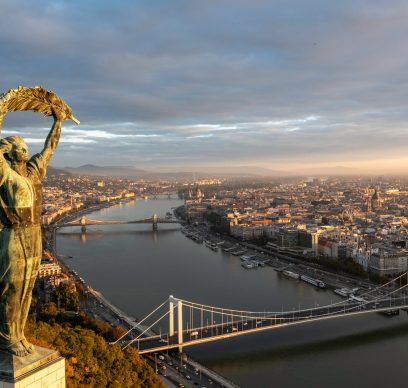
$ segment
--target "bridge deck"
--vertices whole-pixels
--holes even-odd
[[[109,225],[132,224],[180,224],[181,222],[180,220],[172,219],[167,219],[159,218],[155,219],[149,218],[147,219],[133,220],[127,221],[117,220],[97,220],[85,219],[85,222],[82,222],[82,220],[77,220],[58,225],[58,227],[77,226],[103,225]]]

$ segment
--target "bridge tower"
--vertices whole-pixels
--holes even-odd
[[[158,214],[154,214],[152,217],[152,225],[153,231],[157,231],[158,227],[158,218],[160,218],[156,215]]]
[[[84,234],[86,231],[86,218],[87,217],[83,216],[81,218],[81,230]]]
[[[181,354],[183,347],[183,317],[182,310],[183,306],[181,301],[179,299],[178,301],[177,311],[178,319],[178,337],[179,351]]]
[[[172,295],[170,295],[169,300],[169,335],[170,337],[174,335],[174,305],[176,301]]]
[[[183,303],[179,300],[170,295],[169,300],[169,337],[174,336],[175,332],[174,328],[175,320],[174,309],[177,308],[177,331],[179,350],[181,354],[183,346]]]

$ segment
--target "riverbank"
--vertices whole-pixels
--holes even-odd
[[[370,291],[373,298],[380,296],[380,292],[377,293],[373,291],[379,286],[379,284],[342,272],[337,272],[329,268],[324,267],[318,264],[283,254],[266,246],[260,246],[252,243],[244,242],[228,235],[221,235],[212,231],[207,225],[202,224],[198,225],[189,225],[186,229],[184,234],[199,243],[204,242],[207,247],[213,250],[222,249],[224,254],[242,260],[242,265],[245,270],[262,270],[263,265],[268,265],[280,273],[291,272],[294,276],[287,281],[301,281],[301,277],[314,279],[317,283],[323,282],[325,286],[321,287],[332,291],[340,289],[353,290],[355,296]],[[311,283],[310,287],[315,287]]]

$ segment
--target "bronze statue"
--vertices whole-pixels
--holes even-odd
[[[56,149],[60,138],[62,122],[69,118],[73,119],[72,112],[68,106],[53,93],[39,87],[35,88],[26,88],[20,87],[0,96],[0,122],[7,111],[16,110],[35,110],[54,117],[54,123],[47,137],[43,150],[39,153],[29,158],[28,148],[23,138],[16,136],[11,136],[0,140],[0,222],[4,225],[0,235],[0,349],[21,357],[25,356],[34,351],[33,347],[26,339],[24,335],[24,329],[30,306],[33,287],[37,276],[42,255],[41,218],[42,206],[42,181],[45,176],[48,164]]]

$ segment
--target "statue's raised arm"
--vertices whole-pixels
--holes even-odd
[[[62,122],[67,119],[65,113],[55,109],[53,111],[54,122],[52,127],[46,139],[43,150],[40,153],[44,161],[45,166],[48,166],[49,162],[53,155],[58,145],[61,133]]]

